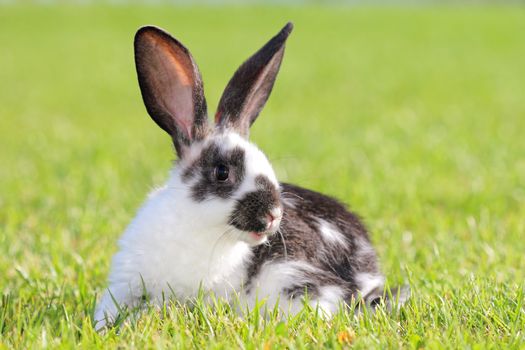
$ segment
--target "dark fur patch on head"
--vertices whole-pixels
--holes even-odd
[[[224,151],[216,144],[213,143],[203,149],[201,157],[194,161],[190,166],[185,169],[182,176],[184,181],[189,181],[197,177],[197,181],[191,187],[192,198],[199,202],[204,201],[206,198],[214,196],[224,199],[230,198],[239,187],[244,179],[245,173],[245,152],[241,147],[236,147],[230,150]],[[229,178],[225,181],[217,181],[215,173],[215,168],[220,165],[224,165],[228,167],[229,171]]]
[[[255,180],[257,190],[246,194],[245,194],[243,198],[237,201],[235,208],[230,217],[229,224],[240,230],[248,232],[263,232],[266,228],[266,215],[274,208],[280,205],[280,194],[278,190],[266,176],[258,175]]]

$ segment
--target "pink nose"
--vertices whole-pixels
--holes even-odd
[[[267,230],[271,228],[279,223],[282,217],[282,210],[280,209],[274,209],[274,210],[266,214],[266,219],[267,223],[266,224],[266,228]]]
[[[270,229],[275,220],[274,216],[271,214],[266,214],[266,221],[267,219],[266,229]]]

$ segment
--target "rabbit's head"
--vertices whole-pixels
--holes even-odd
[[[154,121],[171,136],[178,156],[177,164],[174,174],[186,190],[193,209],[200,211],[196,215],[212,226],[225,225],[238,232],[238,237],[251,244],[259,244],[265,241],[267,236],[277,231],[283,214],[279,184],[272,167],[265,155],[253,144],[248,141],[249,129],[259,114],[270,94],[283,57],[285,42],[293,27],[289,22],[277,35],[239,67],[228,84],[219,102],[214,125],[208,120],[207,109],[200,72],[189,51],[179,42],[161,29],[149,26],[139,29],[135,37],[135,58],[139,83],[146,109]]]

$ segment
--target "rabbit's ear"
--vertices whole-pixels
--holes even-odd
[[[277,75],[283,57],[286,40],[293,28],[292,23],[287,23],[285,27],[258,51],[239,67],[229,82],[220,100],[217,112],[215,118],[217,125],[224,128],[232,128],[242,135],[248,138],[249,132],[249,128],[255,120],[269,97]]]
[[[156,27],[147,26],[139,29],[135,36],[134,46],[136,67],[140,89],[147,111],[154,121],[172,137],[178,156],[182,157],[186,148],[194,141],[202,140],[210,131],[207,116],[207,110],[202,81],[200,73],[188,49],[166,32]]]

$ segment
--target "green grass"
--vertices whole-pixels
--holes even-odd
[[[521,8],[370,8],[306,7],[302,8],[138,7],[97,5],[73,7],[0,7],[0,289],[0,348],[82,347],[159,348],[293,348],[344,347],[351,343],[357,348],[525,348],[525,59],[525,10]],[[342,313],[327,323],[310,311],[286,321],[249,315],[242,320],[222,304],[215,311],[203,306],[192,309],[179,305],[147,313],[102,336],[92,330],[91,317],[96,299],[102,293],[117,239],[149,190],[165,180],[173,155],[168,138],[151,122],[142,105],[132,61],[132,38],[138,26],[152,22],[169,30],[191,49],[203,73],[209,105],[212,112],[232,71],[289,19],[295,23],[282,69],[268,106],[254,126],[252,139],[271,157],[279,178],[334,195],[348,203],[366,219],[390,284],[409,281],[414,297],[399,313],[354,316]]]

